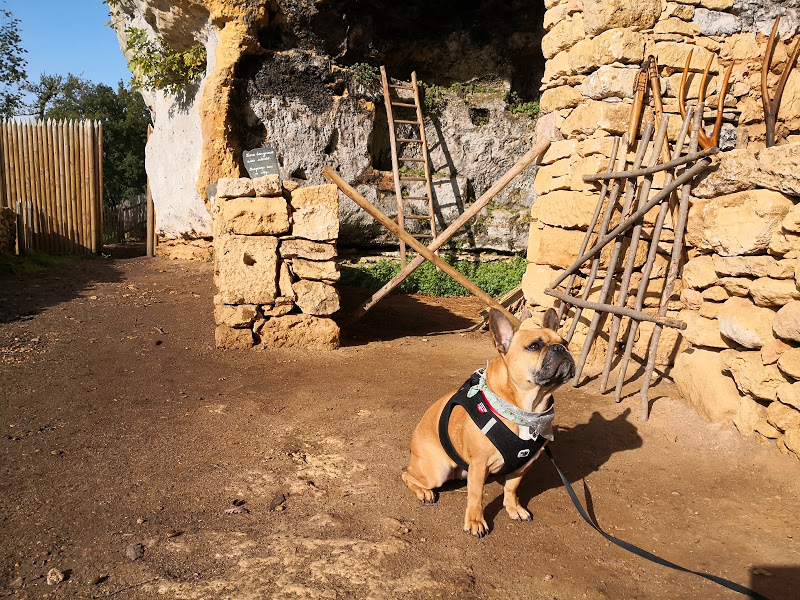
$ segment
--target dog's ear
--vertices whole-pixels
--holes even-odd
[[[559,320],[557,312],[553,308],[549,308],[545,313],[542,322],[542,327],[546,329],[550,329],[554,331],[558,329],[559,324]]]
[[[504,313],[492,308],[489,315],[489,328],[493,337],[495,345],[501,354],[505,354],[509,348],[514,332],[513,326]]]

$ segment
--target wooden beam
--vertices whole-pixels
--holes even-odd
[[[400,227],[357,192],[332,169],[328,165],[322,169],[322,175],[337,186],[344,193],[392,233],[410,246],[417,252],[459,283],[490,307],[498,310],[504,313],[515,327],[519,326],[519,320],[498,302],[446,262],[435,254]]]
[[[583,182],[590,182],[607,180],[612,179],[632,179],[644,176],[652,175],[658,172],[675,168],[708,156],[718,154],[720,149],[716,146],[696,152],[687,154],[664,163],[654,165],[649,167],[617,172],[595,174],[582,176]]]
[[[397,219],[400,227],[405,231],[404,218],[404,211],[402,195],[402,187],[400,179],[395,128],[395,122],[391,106],[391,98],[389,88],[398,86],[393,86],[388,83],[388,77],[383,65],[380,69],[385,108],[387,116],[393,175],[397,207]],[[404,242],[400,239],[400,252],[401,266],[405,266],[406,262],[406,248]]]
[[[551,140],[543,140],[537,144],[524,155],[496,182],[474,203],[459,216],[455,221],[427,245],[429,250],[435,251],[450,239],[473,218],[502,190],[521,172],[540,155],[546,151],[551,144]],[[354,321],[365,315],[372,307],[389,294],[426,260],[421,256],[417,256],[400,270],[397,275],[374,294],[353,313],[350,320]]]
[[[146,184],[146,257],[155,257],[155,216],[154,205],[150,186],[149,175]],[[148,124],[147,137],[148,141],[152,132],[152,126]]]

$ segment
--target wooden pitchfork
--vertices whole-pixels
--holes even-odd
[[[766,147],[773,147],[775,140],[775,128],[782,96],[786,82],[800,52],[800,38],[797,39],[776,87],[774,97],[770,98],[767,80],[771,68],[771,64],[777,42],[777,32],[781,16],[777,16],[770,35],[762,62],[761,77],[761,86],[762,102],[764,111],[766,128]]]
[[[727,92],[729,80],[733,66],[732,62],[726,70],[719,96],[716,118],[712,134],[709,138],[702,129],[699,132],[699,142],[702,148],[707,149],[717,146],[722,123],[725,96]],[[682,117],[686,118],[686,108],[685,104],[686,90],[686,86],[693,50],[690,50],[687,57],[678,93],[678,99],[680,112]],[[705,92],[707,79],[714,56],[710,57],[704,70],[700,84],[698,101],[698,105],[703,104],[705,100]]]
[[[660,81],[658,70],[657,61],[655,57],[651,55],[648,58],[648,68],[647,68],[651,91],[654,103],[655,124],[657,129],[660,126],[664,113],[663,108],[663,102],[661,94]],[[669,144],[665,143],[662,147],[662,161],[666,163],[670,160]]]

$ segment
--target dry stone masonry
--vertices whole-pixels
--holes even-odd
[[[542,47],[546,60],[538,133],[556,140],[544,156],[534,182],[537,199],[533,207],[528,253],[530,264],[522,285],[529,302],[543,309],[556,301],[542,292],[562,269],[574,262],[598,199],[598,186],[582,182],[581,175],[598,173],[607,169],[614,137],[627,130],[635,78],[640,63],[650,54],[657,58],[669,139],[674,142],[681,124],[677,98],[681,75],[689,50],[693,51],[687,93],[689,104],[698,98],[700,75],[712,56],[706,106],[716,107],[723,69],[734,64],[725,106],[719,158],[694,190],[685,240],[689,255],[667,313],[688,323],[685,332],[665,328],[659,345],[657,367],[668,369],[686,400],[705,418],[715,422],[731,422],[744,434],[775,441],[780,449],[800,457],[800,68],[793,69],[786,84],[776,129],[777,146],[766,148],[760,85],[760,64],[775,16],[781,15],[780,36],[768,81],[773,90],[800,29],[800,4],[794,0],[635,0],[547,0]],[[653,294],[644,303],[655,313],[665,279],[669,247],[664,247],[651,274]],[[642,323],[633,355],[643,362],[653,325]],[[573,337],[572,349],[579,352],[593,311],[585,311]],[[605,356],[611,319],[605,320],[606,338],[600,337],[588,359],[599,364]],[[653,224],[654,212],[645,221],[645,238]],[[643,122],[654,120],[651,100]],[[652,189],[659,190],[664,180],[656,176]],[[712,111],[707,108],[706,122],[711,125]],[[631,282],[632,295],[639,281]]]
[[[282,187],[278,175],[268,175],[260,178],[220,178],[217,184],[217,197],[213,212],[215,279],[218,293],[215,297],[216,345],[221,348],[249,348],[257,344],[267,347],[295,347],[317,349],[334,349],[339,346],[340,330],[331,317],[339,308],[339,294],[334,285],[339,279],[336,244],[338,233],[338,189],[333,184],[300,188],[292,184]]]

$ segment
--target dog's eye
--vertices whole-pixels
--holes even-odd
[[[534,351],[541,351],[544,346],[544,345],[541,340],[536,340],[527,346],[527,350]]]

